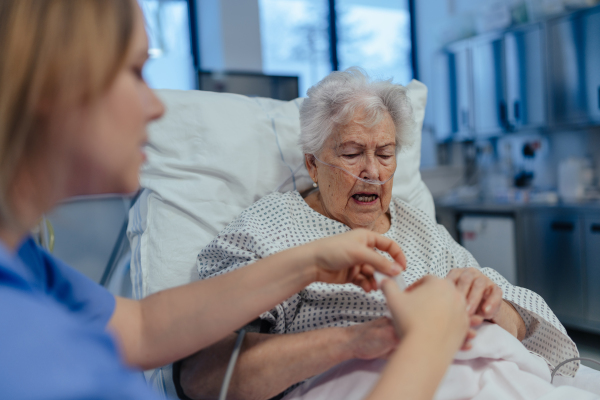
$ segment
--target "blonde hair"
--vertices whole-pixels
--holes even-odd
[[[45,127],[50,116],[61,115],[74,105],[92,101],[105,91],[111,84],[125,60],[133,37],[135,18],[135,0],[0,0],[0,133],[0,223],[6,223],[13,219],[10,193],[19,167],[43,144]]]

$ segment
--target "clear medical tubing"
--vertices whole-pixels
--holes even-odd
[[[325,165],[339,169],[350,175],[358,180],[359,180],[368,184],[377,185],[383,185],[393,178],[393,172],[392,174],[389,178],[384,181],[375,180],[362,178],[356,175],[342,167],[334,165],[321,161],[317,156],[313,154],[313,156],[316,160]]]
[[[219,396],[219,400],[226,400],[227,394],[233,374],[234,369],[239,355],[244,337],[246,333],[245,329],[241,329],[238,334],[237,338],[226,372],[222,385]]]
[[[553,380],[555,375],[562,366],[573,361],[580,361],[582,360],[592,362],[600,366],[600,362],[590,358],[581,357],[577,357],[575,358],[568,359],[558,364],[554,370],[552,371],[551,378],[551,383],[553,383]]]

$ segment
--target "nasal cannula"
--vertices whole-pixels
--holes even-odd
[[[358,180],[359,180],[368,184],[377,185],[383,185],[389,181],[393,177],[393,173],[387,180],[383,181],[362,178],[354,174],[342,167],[334,165],[321,161],[317,156],[313,154],[316,160],[325,165],[339,169],[350,175]]]

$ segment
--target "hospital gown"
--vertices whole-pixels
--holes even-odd
[[[390,204],[391,228],[383,235],[399,243],[407,259],[407,270],[402,274],[409,285],[428,273],[444,278],[452,268],[476,267],[503,290],[503,298],[512,304],[521,316],[526,326],[526,336],[523,343],[528,350],[545,358],[551,368],[566,359],[579,356],[577,348],[545,301],[537,294],[527,289],[514,286],[493,269],[481,267],[469,252],[453,240],[444,227],[437,224],[423,212],[394,197]],[[280,251],[332,235],[349,231],[350,227],[328,218],[312,209],[297,191],[284,193],[271,193],[255,203],[224,229],[198,256],[197,263],[200,279],[206,279],[244,266]],[[271,333],[295,333],[330,327],[344,327],[373,320],[382,317],[386,310],[385,299],[380,291],[366,293],[356,286],[319,283],[313,283],[260,317],[272,323]],[[561,368],[560,373],[573,377],[580,364],[573,362]]]

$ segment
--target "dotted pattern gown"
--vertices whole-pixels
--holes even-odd
[[[390,203],[391,228],[383,235],[394,240],[401,246],[408,262],[404,277],[408,285],[427,274],[445,277],[452,268],[474,267],[479,269],[503,290],[503,297],[514,306],[525,322],[527,330],[523,343],[528,350],[543,357],[551,368],[566,359],[579,356],[576,345],[568,336],[564,328],[543,299],[532,291],[512,285],[493,269],[480,267],[472,255],[452,238],[443,226],[437,224],[422,211],[411,206],[396,197]],[[349,231],[350,227],[328,218],[313,210],[297,191],[283,193],[274,192],[256,202],[231,223],[198,255],[197,263],[200,279],[206,279],[245,266],[269,255],[325,237]],[[386,309],[384,297],[380,291],[368,293],[351,284],[340,285],[336,284],[314,283],[261,316],[272,324],[271,333],[295,333],[330,327],[344,327],[373,320],[382,317]],[[574,376],[580,364],[573,362],[561,367],[560,374]]]

